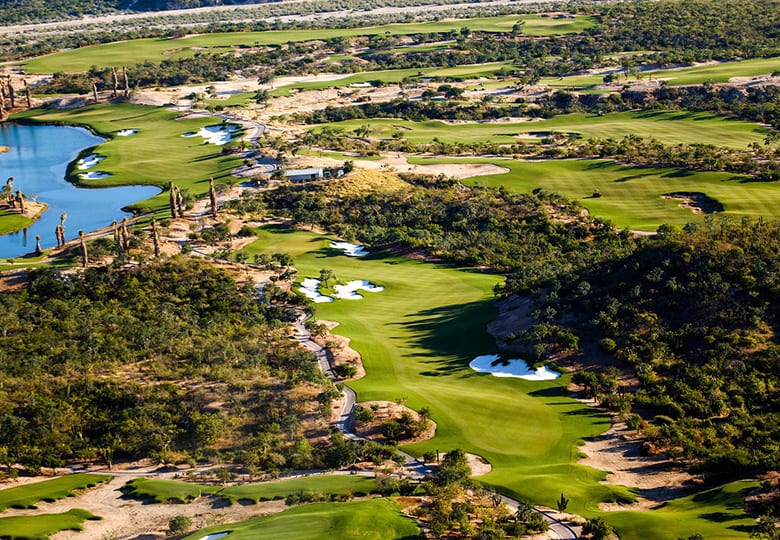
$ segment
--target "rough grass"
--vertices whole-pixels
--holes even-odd
[[[108,475],[72,474],[52,479],[0,490],[0,511],[10,508],[25,508],[36,509],[35,505],[41,501],[52,502],[57,500],[75,496],[75,491],[93,487],[101,483],[107,482],[112,478]]]
[[[780,219],[780,183],[749,182],[747,177],[728,173],[687,171],[673,168],[631,167],[604,160],[566,160],[520,161],[481,158],[471,159],[443,159],[409,158],[410,163],[420,164],[455,163],[492,163],[509,169],[508,173],[467,179],[463,182],[472,185],[503,186],[515,193],[528,193],[537,188],[560,193],[569,199],[578,200],[592,215],[613,221],[617,227],[652,231],[662,224],[683,225],[689,222],[703,222],[705,214],[693,214],[691,209],[680,207],[680,201],[662,198],[662,195],[674,192],[701,192],[725,206],[723,214],[739,217],[763,217]],[[591,198],[595,189],[599,190],[603,197]]]
[[[296,42],[325,39],[336,37],[368,36],[381,34],[404,35],[434,32],[458,31],[465,26],[473,31],[510,32],[514,23],[523,20],[523,33],[540,36],[581,32],[596,23],[593,18],[580,16],[574,19],[561,19],[545,18],[538,15],[510,15],[498,17],[489,17],[420,23],[402,23],[360,28],[336,29],[316,29],[202,34],[173,39],[168,38],[142,39],[79,48],[36,58],[22,64],[27,73],[80,72],[86,71],[92,66],[105,67],[137,64],[147,61],[157,62],[172,58],[184,58],[194,55],[197,50],[209,52],[225,52],[234,47],[264,45],[280,45],[291,41]]]
[[[134,497],[152,500],[157,503],[175,502],[180,503],[188,503],[203,495],[214,495],[228,500],[234,503],[238,501],[251,501],[255,503],[267,500],[280,499],[297,492],[343,495],[351,494],[355,495],[373,493],[376,489],[375,479],[352,475],[316,475],[314,476],[286,479],[270,482],[258,482],[226,487],[171,480],[138,478],[128,482],[129,494]]]
[[[413,520],[403,515],[397,505],[388,499],[373,499],[347,503],[320,503],[299,506],[279,513],[242,522],[212,526],[186,536],[184,540],[197,540],[209,534],[224,532],[231,532],[225,540],[254,540],[259,538],[293,540],[392,540],[402,538],[417,538],[421,531]]]
[[[67,512],[56,514],[43,514],[32,516],[17,516],[0,518],[0,538],[11,540],[45,540],[55,533],[68,530],[73,531],[81,531],[83,522],[87,520],[102,519],[86,511],[79,509],[73,509]]]
[[[202,127],[217,123],[214,118],[194,118],[177,120],[177,113],[161,108],[120,103],[95,105],[82,108],[65,110],[50,110],[36,109],[15,115],[14,119],[30,122],[53,123],[83,126],[109,139],[104,143],[84,150],[80,155],[86,155],[94,152],[106,157],[96,169],[114,174],[113,176],[98,180],[78,180],[78,185],[85,187],[149,184],[166,187],[171,179],[182,189],[186,189],[197,196],[204,196],[208,191],[208,179],[212,176],[217,184],[238,181],[230,175],[232,170],[241,164],[241,159],[235,156],[222,156],[220,146],[205,143],[201,137],[181,137],[184,133],[197,131]],[[164,192],[129,208],[164,212],[168,207],[168,193]],[[116,136],[116,132],[123,129],[139,129],[137,134],[125,137]],[[72,163],[67,173],[75,174]]]
[[[400,179],[396,174],[386,173],[370,170],[363,170],[343,178],[335,179],[328,182],[323,186],[323,190],[326,194],[334,196],[346,196],[370,193],[394,193],[410,190],[409,184]]]
[[[427,143],[436,138],[445,143],[468,142],[492,142],[498,144],[510,144],[526,139],[533,134],[560,133],[575,133],[587,138],[609,138],[620,139],[629,135],[658,139],[666,144],[697,143],[737,148],[745,148],[754,142],[761,144],[769,131],[758,124],[710,113],[671,111],[641,111],[612,113],[601,116],[593,114],[574,114],[562,115],[541,121],[506,123],[474,123],[452,124],[434,120],[419,122],[396,119],[359,119],[325,124],[312,129],[319,130],[325,126],[350,132],[363,125],[371,126],[371,137],[388,138],[400,130],[404,138],[414,143]]]

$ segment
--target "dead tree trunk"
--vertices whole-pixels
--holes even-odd
[[[127,97],[129,96],[129,85],[128,80],[127,71],[126,67],[123,67],[124,90],[124,96]]]
[[[176,201],[177,211],[180,217],[184,217],[183,208],[184,210],[184,204],[183,197],[181,191],[177,186],[176,189]]]
[[[125,217],[122,221],[121,227],[122,245],[124,251],[129,251],[129,243],[127,227],[127,218]]]
[[[213,178],[209,178],[209,192],[210,196],[211,212],[212,218],[217,219],[218,215],[217,210],[217,198]]]
[[[169,188],[170,208],[172,219],[177,219],[176,198],[175,186],[171,180],[169,183]]]
[[[23,79],[25,94],[26,95],[27,109],[31,109],[32,108],[31,103],[31,91],[29,87],[28,83],[26,79]]]
[[[111,67],[112,77],[112,98],[116,98],[118,94],[118,87],[119,85],[117,72],[115,67]]]
[[[97,86],[95,81],[92,82],[92,87],[93,97],[95,102],[98,102]]]
[[[156,220],[152,219],[152,233],[155,257],[160,257],[160,244],[158,230]]]
[[[82,267],[86,267],[88,263],[88,255],[86,241],[85,236],[83,230],[79,230],[79,235],[81,247],[82,257]]]
[[[16,198],[20,208],[20,214],[24,214],[25,210],[24,199],[24,195],[21,190],[17,190],[17,196]]]
[[[117,257],[120,257],[122,253],[122,246],[120,242],[120,237],[118,225],[117,221],[113,220],[112,224],[113,230],[113,234],[115,246]]]
[[[7,86],[8,94],[10,102],[10,108],[13,109],[15,108],[15,92],[11,81],[10,76],[8,77]]]

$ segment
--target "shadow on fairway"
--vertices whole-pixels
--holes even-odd
[[[471,376],[478,374],[468,368],[468,363],[476,356],[494,351],[495,345],[492,339],[485,331],[485,326],[495,315],[495,309],[488,300],[468,303],[443,306],[406,315],[403,321],[391,324],[402,328],[410,344],[430,353],[431,360],[420,360],[431,368],[420,373],[425,376],[440,376],[458,374]],[[419,354],[414,355],[419,358]]]

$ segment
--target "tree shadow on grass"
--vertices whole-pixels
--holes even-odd
[[[420,373],[426,376],[440,376],[457,374],[464,375],[478,375],[468,368],[468,362],[476,356],[492,352],[495,348],[492,338],[486,333],[485,326],[495,315],[495,310],[489,300],[449,305],[405,315],[402,321],[389,325],[401,328],[407,336],[406,342],[427,352],[428,359],[421,361],[432,368]]]

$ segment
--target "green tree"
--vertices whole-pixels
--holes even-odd
[[[186,533],[190,528],[192,526],[192,522],[190,518],[182,515],[178,515],[170,519],[168,527],[168,533],[174,535],[178,535]]]

